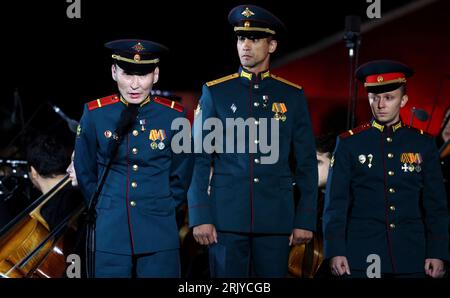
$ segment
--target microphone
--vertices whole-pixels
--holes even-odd
[[[134,124],[138,113],[138,109],[139,105],[135,104],[128,104],[128,105],[121,113],[117,128],[115,131],[113,138],[117,141],[120,141],[120,138],[124,135],[128,133],[128,132]]]
[[[137,118],[138,110],[139,105],[135,104],[128,104],[128,106],[122,111],[118,122],[118,125],[111,138],[115,141],[110,142],[108,149],[108,154],[112,160],[115,155],[121,142],[122,137],[127,134],[134,124]]]
[[[345,30],[344,37],[343,37],[346,43],[346,47],[349,48],[349,56],[353,57],[354,52],[355,45],[359,45],[360,39],[360,33],[361,19],[359,16],[349,15],[345,17]]]
[[[58,107],[54,105],[50,104],[50,105],[53,109],[62,119],[66,121],[71,132],[75,133],[77,132],[77,128],[79,124],[79,122],[70,118]]]
[[[415,111],[415,115],[417,119],[423,122],[428,120],[428,113],[424,110],[420,109],[416,109]]]
[[[410,126],[412,126],[414,118],[415,117],[419,120],[423,122],[428,120],[429,115],[428,114],[425,110],[421,109],[416,109],[414,106],[411,110],[411,113]]]

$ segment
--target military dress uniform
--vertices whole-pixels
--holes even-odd
[[[96,255],[95,260],[95,277],[128,277],[132,261],[135,256],[144,256],[137,265],[137,277],[179,277],[179,243],[175,212],[176,207],[185,200],[192,170],[192,161],[186,153],[174,154],[171,149],[171,141],[176,131],[171,129],[172,120],[186,115],[182,106],[170,100],[156,96],[150,96],[139,104],[137,118],[130,130],[122,139],[96,206],[97,214],[95,236]],[[110,157],[109,145],[113,140],[121,113],[129,104],[119,93],[89,102],[85,105],[76,139],[74,164],[79,184],[86,200],[91,200]]]
[[[222,133],[224,142],[233,141],[233,152],[226,153],[227,146],[221,148],[220,140],[214,143],[217,150],[212,153],[196,153],[195,163],[192,183],[188,193],[189,219],[191,228],[203,224],[213,224],[218,232],[217,242],[209,246],[210,273],[214,277],[285,277],[288,271],[289,237],[294,228],[314,231],[316,226],[317,166],[314,140],[306,100],[301,87],[274,75],[268,70],[255,74],[242,67],[236,73],[204,84],[194,123],[194,144],[206,138],[209,132],[201,129],[211,119],[218,118],[225,128]],[[231,9],[229,20],[238,36],[256,39],[271,36],[277,39],[284,26],[281,21],[265,9],[251,5],[242,5]],[[273,136],[279,140],[279,157],[272,163],[264,161],[270,154],[261,150],[262,141],[261,136],[262,131],[266,132],[269,141]],[[240,147],[239,132],[228,139],[230,131],[234,130],[234,124],[227,124],[227,119],[236,123],[240,119],[256,129],[246,128],[245,140]],[[300,202],[295,207],[293,193],[293,182],[301,190]],[[271,127],[271,119],[279,123],[279,132]],[[214,169],[208,194],[210,168],[212,164]],[[295,156],[295,165],[290,164],[290,156]]]
[[[267,71],[257,75],[248,72],[241,68],[238,73],[208,83],[204,86],[200,104],[202,123],[194,122],[194,139],[198,137],[202,125],[207,118],[215,117],[225,123],[226,119],[253,118],[258,127],[259,118],[270,119],[276,117],[272,107],[281,104],[285,106],[286,110],[279,120],[279,160],[273,164],[261,164],[261,157],[265,155],[258,150],[255,154],[249,153],[249,142],[260,143],[257,136],[247,141],[245,153],[196,154],[193,178],[188,195],[190,227],[209,223],[215,225],[217,230],[224,233],[218,235],[218,243],[209,248],[214,252],[218,250],[212,261],[212,273],[221,276],[248,276],[247,266],[233,268],[233,263],[227,264],[225,258],[232,258],[221,245],[221,240],[225,237],[234,237],[226,232],[253,236],[251,243],[244,242],[240,249],[244,251],[253,246],[255,250],[253,258],[256,274],[282,277],[287,269],[287,257],[289,250],[288,237],[294,227],[314,231],[316,226],[317,168],[314,140],[305,97],[300,87],[274,75]],[[300,188],[301,197],[298,205],[295,209],[293,195],[293,182]],[[211,193],[207,193],[209,172],[212,160],[214,164],[214,173],[211,180]],[[290,153],[295,155],[295,175],[292,174],[289,162]],[[265,247],[274,249],[271,253],[262,250],[259,256],[257,249]],[[257,235],[274,235],[271,240]],[[239,258],[243,262],[250,262],[247,258]]]
[[[405,125],[400,120],[389,127],[374,119],[370,122],[340,135],[333,155],[328,178],[323,219],[325,257],[347,256],[352,277],[366,277],[366,269],[373,261],[369,256],[376,253],[380,259],[380,272],[385,275],[424,276],[425,258],[448,259],[448,213],[445,194],[436,146],[433,138],[422,131]],[[369,86],[378,86],[384,90],[380,92],[373,90],[368,91],[378,93],[387,92],[389,85],[382,82],[390,82],[395,85],[390,87],[395,89],[406,81],[404,76],[396,63],[376,62],[362,67],[371,74],[375,74],[375,82],[368,82]]]

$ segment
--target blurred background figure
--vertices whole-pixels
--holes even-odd
[[[31,142],[27,148],[27,159],[29,167],[30,179],[33,184],[42,194],[46,193],[65,177],[66,173],[66,169],[69,163],[69,159],[66,151],[63,145],[57,142],[54,137],[46,135],[39,135]],[[58,225],[62,220],[83,203],[82,195],[71,185],[67,185],[62,189],[50,200],[41,208],[41,213],[51,229]]]
[[[75,153],[75,151],[73,151],[71,157],[71,162],[67,168],[66,171],[69,176],[70,180],[71,178],[71,183],[73,187],[77,187],[78,185],[78,183],[74,166],[73,162]]]
[[[445,113],[441,124],[441,128],[439,133],[436,139],[436,143],[440,153],[441,165],[442,169],[447,192],[447,198],[450,198],[450,188],[449,184],[450,174],[450,106],[448,106]],[[449,203],[450,206],[450,200]]]
[[[328,177],[328,173],[332,154],[336,143],[336,134],[331,133],[325,134],[320,136],[316,138],[316,154],[318,162],[318,186],[319,190],[323,193],[325,189]]]
[[[328,269],[328,265],[323,263],[323,247],[322,224],[322,217],[324,197],[328,176],[331,158],[335,146],[337,134],[333,133],[326,133],[315,138],[316,146],[316,155],[318,163],[318,196],[317,223],[316,234],[314,234],[312,241],[306,244],[292,246],[289,257],[289,276],[291,277],[322,278],[331,276]]]

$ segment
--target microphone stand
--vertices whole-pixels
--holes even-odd
[[[345,32],[344,37],[345,42],[346,46],[349,50],[349,97],[347,115],[347,129],[353,128],[355,124],[356,104],[358,85],[355,77],[354,76],[355,71],[358,66],[359,51],[361,40],[359,29],[360,23],[360,17],[348,16],[346,18],[346,23],[353,21],[356,21],[358,26],[357,31],[354,29],[349,29]]]
[[[85,221],[87,229],[86,242],[86,263],[87,261],[86,269],[87,277],[95,278],[95,232],[97,212],[96,211],[96,207],[98,203],[99,197],[111,168],[113,160],[114,160],[117,154],[121,139],[116,133],[113,137],[114,142],[110,143],[111,148],[110,152],[110,157],[106,167],[100,180],[100,182],[96,190],[91,197],[89,202],[90,202],[87,210],[86,215]]]
[[[138,105],[133,105],[129,104],[126,109],[122,111],[117,129],[113,135],[112,142],[110,142],[108,150],[109,154],[109,159],[96,190],[91,196],[86,214],[85,223],[87,228],[86,243],[86,269],[87,277],[95,278],[95,230],[97,213],[96,212],[96,207],[101,193],[107,177],[110,171],[113,162],[117,154],[119,146],[122,140],[122,137],[127,135],[128,132],[131,128],[135,120],[138,113]]]

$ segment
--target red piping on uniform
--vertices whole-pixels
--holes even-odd
[[[135,254],[134,245],[134,241],[133,237],[131,224],[130,219],[129,199],[129,179],[130,173],[129,164],[129,135],[127,135],[127,175],[126,184],[127,182],[126,191],[126,201],[128,226],[130,235],[131,243],[132,254]]]
[[[384,134],[382,131],[381,136],[381,153],[383,157],[383,164],[384,186],[385,208],[386,235],[387,239],[389,252],[391,264],[393,272],[394,273],[396,273],[396,269],[393,252],[392,248],[392,244],[390,236],[389,225],[389,200],[387,194],[387,186],[386,165],[386,160],[384,150]],[[388,132],[390,128],[386,127]]]

